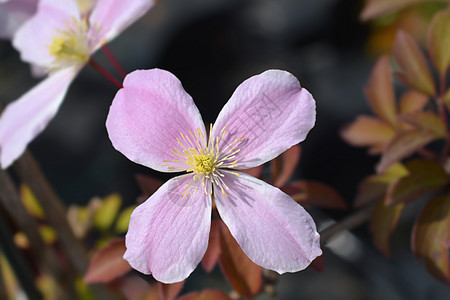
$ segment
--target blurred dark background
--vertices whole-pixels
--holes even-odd
[[[375,58],[367,52],[367,43],[371,31],[370,24],[362,23],[358,17],[363,5],[363,1],[351,0],[160,0],[151,11],[111,43],[110,47],[128,73],[136,69],[162,68],[170,71],[178,77],[199,108],[206,123],[211,123],[237,86],[247,78],[271,68],[284,69],[294,74],[317,100],[317,123],[302,145],[304,151],[295,177],[322,181],[337,189],[347,201],[350,208],[359,180],[373,172],[377,157],[368,157],[365,150],[348,146],[339,136],[339,130],[360,114],[370,114],[362,89],[368,77]],[[94,70],[87,66],[74,81],[58,114],[45,131],[31,143],[30,148],[59,194],[67,204],[85,204],[94,196],[104,196],[117,191],[123,196],[125,204],[133,204],[140,192],[134,178],[136,173],[151,175],[166,180],[169,176],[132,163],[111,146],[104,125],[110,103],[118,90]],[[421,262],[416,260],[410,250],[410,237],[412,222],[417,216],[420,203],[406,211],[393,238],[393,259],[387,259],[373,248],[366,224],[354,232],[341,235],[325,249],[325,269],[321,272],[310,270],[281,276],[277,288],[277,299],[449,299],[450,288],[431,277]],[[15,99],[39,81],[30,75],[28,64],[24,64],[8,41],[0,41],[0,102],[4,105]],[[217,269],[208,277],[202,270],[196,270],[186,283],[184,291],[216,287],[226,291],[230,289]],[[322,211],[311,209],[320,229],[350,212]],[[101,52],[93,57],[109,70],[115,72]],[[266,294],[257,299],[267,299]]]

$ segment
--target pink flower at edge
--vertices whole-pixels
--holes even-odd
[[[113,100],[106,123],[108,133],[114,147],[132,161],[162,172],[188,172],[168,181],[132,213],[126,240],[127,249],[124,257],[133,268],[145,274],[152,274],[156,280],[166,283],[182,281],[196,268],[207,248],[211,219],[212,198],[222,219],[247,256],[258,265],[281,273],[298,271],[307,267],[321,252],[319,238],[314,221],[308,213],[290,197],[278,189],[258,179],[238,171],[260,165],[274,158],[292,146],[303,141],[315,122],[315,102],[308,90],[301,88],[297,79],[287,71],[271,70],[247,79],[236,90],[217,118],[208,140],[205,127],[200,114],[191,97],[185,92],[180,81],[172,74],[163,70],[154,69],[135,71],[129,74]]]
[[[11,39],[14,35],[18,28],[36,12],[36,8],[38,0],[4,0],[0,2],[0,39]]]
[[[154,2],[153,0],[97,0],[89,13],[85,14],[80,11],[77,1],[73,0],[39,0],[37,12],[18,29],[13,38],[13,44],[20,52],[22,60],[31,63],[35,69],[46,70],[49,76],[15,101],[8,105],[0,117],[0,166],[4,169],[11,165],[23,152],[29,143],[43,130],[56,114],[72,81],[81,69],[89,60],[91,55],[104,44],[113,39],[150,9]]]

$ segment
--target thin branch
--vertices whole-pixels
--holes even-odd
[[[104,44],[101,48],[102,50],[118,72],[122,78],[122,79],[126,76],[126,72],[125,71],[122,67],[117,59],[112,52],[107,44]]]
[[[18,250],[14,243],[12,234],[4,220],[5,220],[1,210],[0,211],[0,245],[6,258],[11,266],[14,272],[17,279],[23,290],[29,299],[34,299],[39,300],[43,299],[42,295],[39,291],[34,284],[34,279],[30,267],[25,260],[22,253]],[[0,299],[8,299],[7,297],[3,298],[0,291]],[[6,293],[1,286],[0,290],[2,290]]]
[[[0,171],[0,185],[2,188],[0,192],[0,204],[3,208],[11,217],[21,231],[27,236],[29,243],[29,248],[35,262],[52,276],[58,284],[58,288],[57,292],[60,297],[66,299],[77,299],[74,287],[75,274],[62,269],[60,263],[57,259],[57,255],[55,251],[46,245],[39,232],[38,224],[29,214],[23,205],[19,195],[11,179],[5,171]]]
[[[352,214],[340,221],[320,231],[321,239],[321,246],[325,245],[328,242],[335,236],[343,231],[352,229],[360,225],[369,220],[372,215],[373,210],[375,205],[370,205]]]
[[[119,89],[123,87],[121,83],[109,73],[95,61],[91,59],[90,61],[89,59],[89,65],[93,67],[96,70],[109,81],[115,85]]]

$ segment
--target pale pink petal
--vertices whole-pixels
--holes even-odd
[[[75,20],[80,20],[80,14],[76,0],[39,0],[37,13],[19,28],[14,37],[13,42],[14,47],[20,51],[22,60],[42,66],[49,66],[52,62],[54,58],[50,55],[49,48],[58,32],[66,29],[69,24]]]
[[[23,153],[27,146],[47,125],[52,119],[58,110],[62,102],[70,84],[77,72],[73,69],[64,69],[53,74],[41,82],[17,100],[8,105],[0,117],[0,164],[2,168],[6,168]]]
[[[156,280],[166,283],[172,283],[184,280],[196,267],[201,260],[207,248],[211,221],[211,198],[201,189],[186,196],[182,197],[186,184],[194,177],[190,174],[171,179],[162,186],[145,202],[136,208],[132,213],[126,238],[126,250],[124,257],[133,268],[145,274],[152,274]]]
[[[203,121],[200,114],[191,97],[185,92],[180,81],[170,72],[158,69],[138,70],[127,75],[124,81],[124,87],[118,91],[112,103],[106,123],[108,133],[114,147],[132,161],[159,171],[170,172],[164,160],[175,160],[171,149],[180,148],[177,139],[181,139],[180,132],[189,137],[189,131],[194,132],[200,129],[204,138],[202,143],[205,144],[206,135]]]
[[[319,235],[312,217],[298,204],[291,198],[277,188],[251,176],[241,173],[237,176],[225,171],[223,181],[229,188],[226,192],[228,196],[223,195],[218,188],[214,186],[215,203],[221,217],[242,249],[251,260],[262,267],[276,271],[280,274],[286,272],[294,272],[304,269],[318,256],[322,253],[319,243]]]
[[[96,36],[97,44],[94,50],[101,45],[101,43],[107,42],[113,39],[129,26],[141,17],[153,6],[154,2],[153,0],[119,0],[115,1],[107,0],[98,0],[90,16],[89,22],[93,31],[91,31],[93,36]]]
[[[4,1],[0,6],[0,38],[11,39],[18,28],[28,19],[36,12],[37,4],[38,0],[12,0],[8,1]]]
[[[235,92],[220,113],[213,127],[212,137],[222,136],[222,128],[227,129],[224,137],[219,143],[219,149],[223,149],[241,136],[244,140],[236,146],[241,150],[236,155],[238,169],[245,169],[257,166],[274,158],[294,145],[304,140],[310,129],[314,126],[316,113],[314,99],[306,89],[300,87],[298,80],[291,74],[285,71],[277,70],[269,70],[261,74],[251,77],[238,86]]]

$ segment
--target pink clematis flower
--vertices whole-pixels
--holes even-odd
[[[93,3],[92,10],[87,13],[82,13],[79,3],[74,0],[39,0],[36,14],[20,27],[14,36],[13,45],[20,51],[22,59],[41,69],[46,70],[49,76],[14,102],[7,106],[0,119],[0,164],[2,168],[6,168],[22,154],[29,142],[43,130],[54,116],[58,110],[72,81],[94,52],[103,45],[114,38],[145,13],[153,4],[154,0],[98,0]]]
[[[126,240],[126,250],[124,257],[133,268],[145,274],[152,274],[156,280],[166,283],[182,281],[194,270],[207,249],[211,220],[212,201],[214,200],[220,216],[247,256],[258,265],[281,273],[298,271],[307,267],[313,259],[320,255],[319,237],[313,220],[309,214],[289,196],[273,186],[237,170],[255,167],[274,158],[292,146],[303,141],[315,122],[315,101],[307,90],[300,87],[298,80],[287,71],[271,70],[250,78],[241,84],[221,111],[208,136],[200,114],[191,97],[186,93],[178,79],[167,71],[153,69],[136,71],[129,74],[113,100],[106,123],[108,133],[114,147],[132,161],[162,172],[188,172],[168,181],[132,213]]]
[[[36,12],[37,2],[39,0],[0,0],[0,38],[5,39],[11,39],[14,35],[18,28]]]

